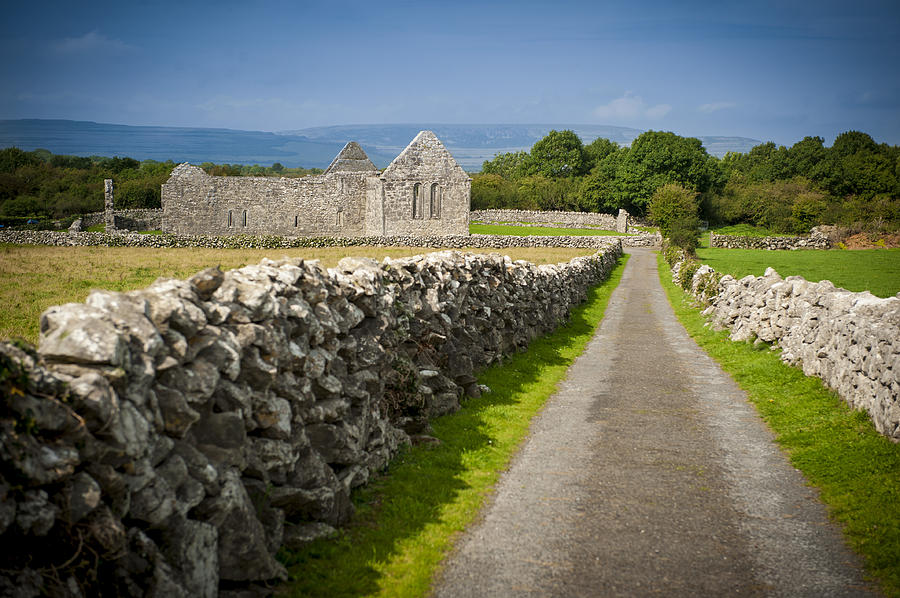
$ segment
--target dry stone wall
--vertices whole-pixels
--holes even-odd
[[[598,248],[617,241],[627,247],[658,246],[661,240],[660,233],[625,236],[521,236],[493,235],[403,235],[360,237],[283,237],[271,235],[206,236],[202,235],[146,235],[130,233],[103,233],[11,230],[0,230],[0,242],[18,244],[60,246],[117,246],[161,248],[170,247],[237,248],[281,248],[351,246],[404,246],[409,247],[494,249],[516,247],[553,247]]]
[[[827,249],[831,247],[831,243],[827,236],[816,231],[809,236],[803,237],[761,237],[726,235],[710,233],[710,247],[718,248],[741,249],[790,250],[801,249]]]
[[[39,350],[0,342],[0,541],[8,550],[0,574],[0,595],[49,595],[242,596],[286,577],[284,567],[272,557],[281,545],[292,547],[331,533],[353,512],[348,493],[378,472],[411,436],[429,432],[428,419],[457,409],[463,396],[480,394],[475,370],[518,350],[564,321],[593,285],[605,279],[622,251],[616,240],[590,256],[555,265],[537,266],[500,256],[444,252],[379,262],[347,257],[333,270],[302,260],[269,261],[227,272],[209,268],[186,280],[161,279],[146,289],[124,293],[93,291],[85,302],[49,308],[42,316]]]
[[[799,276],[790,276],[784,279],[770,267],[762,277],[748,276],[738,280],[729,275],[721,277],[709,266],[703,265],[691,277],[692,294],[710,304],[705,312],[719,326],[729,329],[733,340],[757,339],[778,344],[783,361],[801,368],[805,374],[819,377],[853,407],[867,411],[878,431],[895,441],[900,441],[900,296],[880,299],[868,292],[852,292],[836,287],[829,281],[811,282]],[[677,280],[679,271],[687,261],[675,265],[673,277]]]

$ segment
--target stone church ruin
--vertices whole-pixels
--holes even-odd
[[[323,174],[304,178],[240,177],[210,176],[198,167],[185,163],[176,167],[167,182],[162,185],[162,231],[176,234],[225,235],[332,236],[352,237],[406,235],[468,235],[471,179],[432,131],[421,131],[384,171],[379,171],[356,142],[348,142]]]

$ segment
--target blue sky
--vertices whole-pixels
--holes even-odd
[[[821,135],[829,145],[838,133],[852,129],[865,131],[881,142],[900,144],[900,0],[689,2],[637,0],[623,2],[529,1],[359,2],[167,1],[119,0],[115,2],[17,2],[4,8],[0,29],[0,118],[59,118],[124,124],[212,127],[273,131],[339,124],[418,123],[605,124],[671,131],[684,135],[738,135],[790,145],[806,135]]]

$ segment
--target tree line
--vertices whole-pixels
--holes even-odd
[[[56,155],[44,149],[27,152],[15,147],[0,149],[0,222],[12,223],[30,219],[42,220],[70,218],[104,209],[104,193],[103,180],[110,178],[115,181],[115,202],[117,209],[161,208],[161,186],[169,177],[176,164],[172,161],[138,160],[127,157],[116,157]],[[217,164],[206,162],[200,165],[208,174],[223,176],[273,176],[298,177],[321,173],[322,169],[287,168],[277,162],[270,166],[231,164]]]
[[[758,145],[746,153],[727,153],[722,159],[709,155],[699,139],[679,136],[670,132],[648,131],[636,138],[628,148],[605,139],[597,139],[586,145],[571,130],[553,131],[535,144],[530,151],[504,153],[484,162],[481,173],[472,177],[472,209],[503,208],[604,212],[615,213],[622,207],[635,216],[648,216],[652,196],[665,185],[675,185],[694,196],[699,216],[715,224],[747,223],[784,233],[808,231],[811,226],[822,223],[868,223],[891,230],[900,227],[900,147],[877,143],[867,134],[852,130],[839,135],[829,148],[821,137],[807,137],[788,148],[771,142]]]
[[[585,145],[572,130],[553,131],[534,144],[530,151],[504,153],[484,162],[481,172],[472,176],[472,209],[506,208],[617,213],[621,207],[638,216],[648,216],[651,197],[665,185],[675,185],[694,197],[699,217],[713,224],[748,223],[778,232],[804,232],[819,223],[855,224],[861,222],[888,230],[900,229],[900,147],[876,143],[869,135],[854,130],[840,134],[829,148],[821,137],[807,137],[789,147],[764,142],[746,153],[729,153],[720,159],[708,154],[699,139],[658,131],[646,131],[625,148],[601,137]],[[29,152],[13,147],[0,150],[0,221],[11,222],[17,219],[62,219],[103,209],[103,179],[114,178],[116,203],[119,208],[160,208],[160,190],[176,163],[118,157],[56,155],[42,149]],[[203,163],[200,167],[213,176],[304,176],[321,173],[321,169],[287,168],[276,162],[271,166]]]

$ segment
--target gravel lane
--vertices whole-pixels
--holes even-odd
[[[434,585],[434,596],[452,598],[475,596],[842,596],[873,595],[862,577],[859,559],[845,547],[839,530],[828,522],[821,502],[772,441],[772,436],[734,382],[690,339],[675,318],[658,280],[654,253],[634,248],[621,283],[612,297],[601,327],[558,391],[534,421],[531,432],[481,516],[460,539]]]

